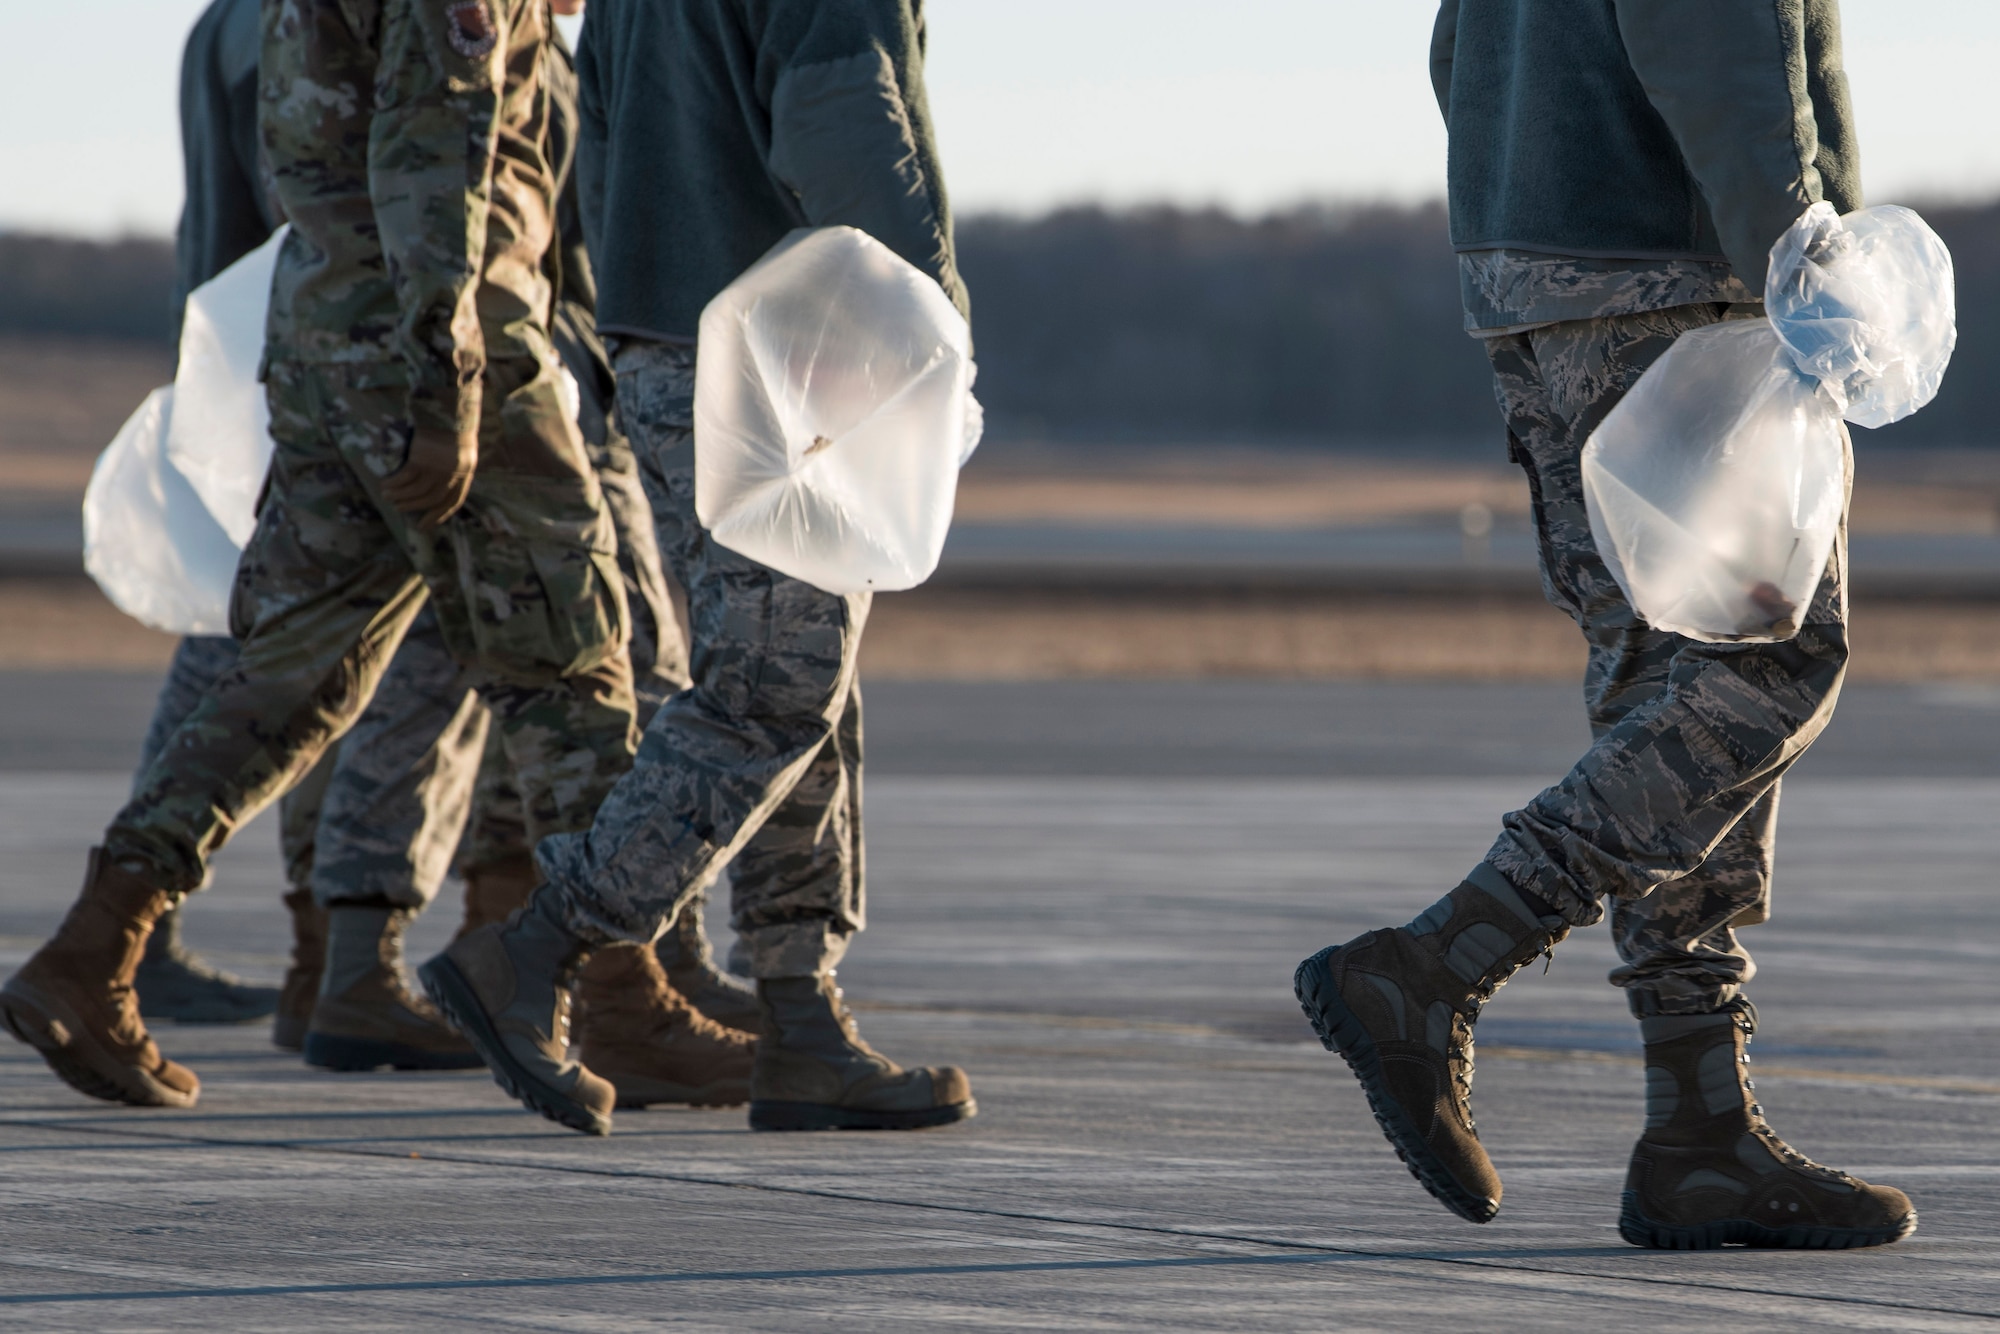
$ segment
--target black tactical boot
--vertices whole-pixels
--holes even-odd
[[[903,1069],[862,1041],[831,972],[817,976],[762,980],[756,985],[764,1019],[751,1076],[750,1126],[753,1130],[912,1129],[938,1126],[969,1119],[977,1110],[964,1072],[952,1067]]]
[[[1322,1045],[1340,1054],[1360,1081],[1382,1131],[1421,1185],[1448,1208],[1473,1223],[1487,1223],[1499,1212],[1502,1184],[1478,1139],[1470,1105],[1474,1058],[1473,1028],[1483,1004],[1514,972],[1567,936],[1568,927],[1559,917],[1539,915],[1496,871],[1482,865],[1473,876],[1405,927],[1377,930],[1308,958],[1295,973],[1295,992]]]
[[[434,1003],[472,1044],[504,1090],[547,1118],[587,1134],[609,1135],[617,1094],[612,1085],[568,1057],[572,983],[591,946],[570,930],[555,896],[544,886],[505,924],[489,924],[463,936],[419,969],[419,976]]]
[[[299,887],[284,895],[282,900],[290,913],[293,930],[293,954],[282,984],[273,1029],[273,1044],[282,1050],[300,1052],[323,981],[328,923],[326,911],[317,904],[311,888]]]
[[[662,935],[655,948],[670,984],[709,1020],[754,1037],[760,1029],[761,1015],[754,987],[717,967],[713,948],[703,928],[704,895],[698,895],[684,905],[673,927]]]
[[[476,1069],[484,1062],[427,1002],[410,992],[404,973],[403,937],[414,912],[381,904],[334,903],[327,909],[328,939],[322,989],[312,1011],[302,1049],[306,1064],[335,1071]]]
[[[276,988],[250,984],[207,963],[184,945],[181,935],[181,908],[175,907],[159,920],[150,937],[133,984],[139,996],[141,1017],[190,1024],[216,1024],[254,1022],[274,1013],[280,995]]]
[[[1642,1019],[1645,1046],[1648,1124],[1634,1151],[1623,1196],[1620,1234],[1635,1246],[1702,1251],[1732,1244],[1752,1247],[1834,1249],[1883,1245],[1910,1235],[1918,1216],[1906,1195],[1815,1164],[1782,1141],[1764,1120],[1748,1078],[1746,1049],[1757,1025],[1755,1008],[1741,999],[1720,1013]]]

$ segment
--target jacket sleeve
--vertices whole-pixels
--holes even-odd
[[[969,313],[968,297],[956,269],[950,216],[922,80],[924,35],[920,13],[910,0],[807,0],[812,14],[792,49],[780,53],[771,98],[770,170],[794,195],[809,226],[848,225],[867,232],[938,282],[962,313]]]
[[[1441,112],[1448,124],[1450,113],[1450,92],[1455,53],[1459,7],[1459,0],[1443,0],[1434,25],[1430,49],[1429,66],[1432,86]]]
[[[1811,90],[1803,0],[1614,0],[1620,30],[1633,71],[1677,142],[1710,207],[1724,251],[1738,277],[1756,293],[1763,291],[1771,245],[1807,207],[1826,196],[1819,165],[1821,146]]]
[[[368,153],[369,188],[384,254],[400,307],[397,346],[411,373],[410,414],[416,426],[455,432],[477,429],[485,351],[476,302],[492,195],[502,55],[510,46],[504,24],[524,6],[520,0],[387,0],[383,7],[382,43]]]

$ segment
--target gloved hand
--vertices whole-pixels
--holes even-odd
[[[438,526],[464,506],[478,462],[477,430],[457,433],[419,426],[415,432],[404,465],[383,482],[383,496],[398,509],[413,515],[422,527]]]

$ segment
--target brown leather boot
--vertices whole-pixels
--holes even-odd
[[[1751,1092],[1746,1049],[1756,1029],[1756,1009],[1741,999],[1717,1014],[1647,1018],[1641,1021],[1646,1046],[1647,1126],[1634,1151],[1623,1196],[1620,1234],[1635,1246],[1702,1251],[1732,1244],[1752,1247],[1834,1249],[1883,1245],[1910,1235],[1918,1221],[1907,1195],[1816,1164],[1791,1148],[1768,1126]]]
[[[977,1110],[965,1073],[953,1066],[904,1069],[863,1042],[832,972],[816,976],[760,980],[757,988],[765,1020],[752,1073],[751,1129],[762,1131],[849,1129],[901,1130],[939,1126],[972,1118]]]
[[[177,897],[107,860],[101,848],[93,849],[82,892],[56,932],[0,990],[0,1023],[20,1040],[36,1048],[59,1077],[88,1096],[136,1106],[191,1107],[199,1096],[199,1080],[191,1071],[162,1057],[141,1020],[132,983],[151,929]]]
[[[484,925],[502,923],[526,902],[541,880],[531,854],[524,852],[483,866],[467,868],[461,872],[464,883],[464,917],[454,936],[455,941]]]
[[[527,904],[503,924],[488,924],[460,938],[417,970],[429,997],[478,1052],[502,1088],[532,1110],[583,1133],[609,1135],[617,1094],[611,1084],[568,1057],[571,984],[591,945],[571,929],[556,898],[545,889],[531,895]]]
[[[281,899],[290,912],[293,931],[293,953],[283,981],[273,1029],[273,1042],[279,1049],[294,1052],[302,1050],[312,1011],[317,1001],[323,975],[328,919],[309,888],[297,887]]]
[[[755,1038],[762,1023],[755,988],[717,966],[712,945],[703,927],[704,895],[697,895],[683,906],[672,928],[661,936],[654,949],[671,985],[705,1016],[719,1024]]]
[[[621,1109],[671,1103],[698,1106],[727,1106],[748,1101],[755,1039],[710,1020],[673,987],[652,950],[634,944],[614,944],[593,951],[579,975],[579,1054],[585,1066],[614,1085]]]
[[[1449,1209],[1475,1224],[1489,1222],[1499,1211],[1502,1184],[1477,1136],[1470,1105],[1473,1070],[1473,1028],[1484,1001],[1518,969],[1559,942],[1569,930],[1560,918],[1540,916],[1491,868],[1481,866],[1474,875],[1407,926],[1375,931],[1309,957],[1295,973],[1295,993],[1324,1046],[1339,1053],[1360,1081],[1380,1127],[1419,1183]]]
[[[415,912],[382,904],[334,903],[327,911],[329,925],[325,979],[310,1018],[302,1052],[308,1065],[336,1071],[477,1069],[484,1062],[429,1003],[412,993],[404,977],[402,938]]]

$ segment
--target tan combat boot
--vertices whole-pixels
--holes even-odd
[[[673,926],[657,941],[656,952],[671,985],[704,1015],[719,1024],[755,1038],[762,1023],[755,988],[717,966],[712,945],[703,927],[704,895],[697,895],[683,906]]]
[[[651,949],[636,944],[613,944],[594,950],[580,972],[578,1050],[585,1067],[615,1085],[619,1108],[634,1108],[657,1104],[724,1106],[748,1101],[755,1039],[710,1020],[673,987]]]
[[[831,972],[817,976],[759,980],[757,988],[764,1019],[751,1079],[750,1126],[759,1131],[851,1129],[901,1130],[939,1126],[972,1118],[977,1110],[965,1072],[951,1066],[906,1070],[871,1048],[861,1037]]]
[[[326,950],[327,916],[309,888],[299,887],[283,896],[282,901],[290,912],[293,931],[293,953],[282,984],[273,1029],[273,1044],[284,1051],[301,1052],[312,1013],[321,988]]]
[[[1747,1075],[1747,1047],[1756,1027],[1756,1011],[1745,1000],[1717,1014],[1644,1018],[1648,1125],[1634,1151],[1623,1196],[1620,1233],[1630,1243],[1647,1248],[1704,1250],[1732,1244],[1764,1248],[1844,1249],[1893,1243],[1914,1231],[1918,1218],[1907,1196],[1892,1188],[1872,1185],[1810,1161],[1780,1139],[1764,1120]]]
[[[430,998],[476,1049],[503,1089],[543,1116],[585,1133],[608,1135],[617,1095],[612,1085],[569,1057],[570,985],[590,946],[570,929],[555,898],[546,888],[533,894],[524,908],[503,924],[490,924],[464,935],[418,970]]]
[[[1378,1124],[1418,1182],[1449,1209],[1475,1224],[1489,1222],[1499,1211],[1502,1184],[1477,1136],[1470,1103],[1473,1074],[1473,1028],[1483,1004],[1514,972],[1561,940],[1569,930],[1560,918],[1539,916],[1499,874],[1482,865],[1474,875],[1407,926],[1375,931],[1309,957],[1295,972],[1295,993],[1324,1046],[1339,1053],[1362,1084]]]
[[[470,1045],[448,1026],[433,1007],[410,991],[403,970],[403,936],[415,912],[385,905],[335,903],[327,911],[329,927],[324,980],[310,1019],[302,1050],[306,1064],[335,1071],[476,1069],[484,1063]]]
[[[163,1057],[143,1026],[132,984],[149,934],[160,915],[174,905],[175,896],[107,860],[101,849],[93,849],[83,890],[55,934],[0,990],[0,1022],[18,1039],[36,1048],[59,1077],[88,1096],[136,1106],[190,1107],[197,1101],[200,1084],[193,1072]]]
[[[482,866],[466,868],[461,874],[464,882],[464,916],[454,938],[458,939],[485,925],[502,923],[524,904],[541,880],[531,853],[523,852]]]

